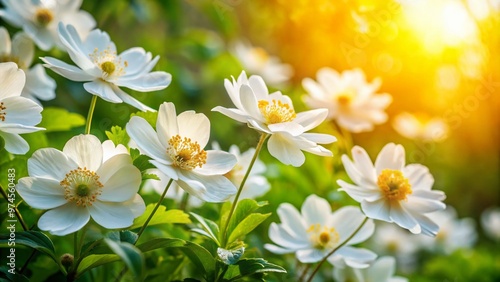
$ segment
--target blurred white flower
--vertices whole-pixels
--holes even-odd
[[[269,231],[269,237],[277,245],[265,244],[266,249],[276,254],[294,253],[299,261],[305,263],[311,263],[318,262],[334,249],[339,248],[327,260],[336,266],[346,264],[350,266],[359,268],[366,267],[376,258],[376,254],[366,249],[356,248],[350,246],[364,241],[372,235],[374,230],[374,224],[372,220],[368,220],[353,237],[349,239],[362,223],[365,217],[357,207],[349,206],[343,207],[333,213],[329,204],[326,200],[311,194],[305,201],[300,212],[290,204],[286,203],[279,205],[277,212],[282,224],[271,223]],[[338,246],[348,240],[342,247]]]
[[[175,181],[179,186],[190,194],[208,202],[223,202],[236,193],[236,187],[223,175],[229,172],[236,163],[236,159],[233,155],[226,152],[214,150],[204,151],[210,135],[210,122],[204,114],[187,111],[182,113],[177,116],[174,104],[170,103],[164,103],[160,106],[156,126],[156,132],[145,119],[137,116],[132,117],[125,127],[131,138],[146,155],[152,158],[151,163],[167,176]]]
[[[279,91],[269,94],[266,84],[260,76],[253,75],[248,79],[244,70],[236,81],[233,77],[232,83],[226,79],[225,86],[229,96],[236,108],[215,107],[212,111],[217,111],[237,121],[245,123],[258,131],[271,135],[268,141],[268,149],[271,155],[283,163],[295,166],[300,166],[306,161],[302,150],[322,156],[332,156],[332,152],[317,144],[327,144],[336,141],[335,137],[327,134],[311,133],[305,133],[319,125],[327,116],[327,109],[318,109],[299,113],[295,112],[291,99]]]
[[[317,73],[317,82],[310,78],[305,78],[302,82],[303,86],[309,94],[303,97],[304,102],[312,109],[328,107],[328,119],[332,119],[336,121],[338,125],[352,132],[356,133],[373,130],[374,125],[382,124],[387,121],[387,115],[384,111],[392,101],[391,95],[387,94],[375,94],[381,84],[381,79],[375,79],[372,83],[368,83],[362,70],[358,69],[349,70],[345,71],[340,74],[336,71],[330,68],[322,68]]]
[[[448,137],[449,128],[445,121],[440,118],[436,117],[430,118],[423,114],[416,115],[404,112],[396,116],[393,121],[393,126],[396,131],[401,135],[407,138],[417,140],[437,142],[442,141]]]
[[[107,33],[98,29],[92,30],[86,39],[82,41],[75,28],[71,25],[66,26],[61,23],[58,28],[61,41],[73,61],[77,66],[70,65],[57,59],[50,57],[40,58],[45,62],[44,66],[73,81],[89,81],[83,84],[86,91],[111,103],[127,103],[143,111],[154,111],[119,88],[124,87],[137,91],[146,92],[160,90],[165,88],[171,83],[171,75],[162,71],[150,72],[159,60],[159,55],[152,59],[152,54],[139,47],[129,49],[118,55],[114,44]]]
[[[102,144],[94,135],[79,135],[70,139],[65,145],[62,151],[52,148],[38,149],[28,161],[28,169],[29,177],[24,177],[19,180],[17,187],[17,191],[27,204],[34,208],[41,209],[49,209],[39,218],[38,227],[42,230],[48,231],[52,234],[62,236],[79,230],[88,223],[91,217],[97,223],[106,228],[124,228],[132,225],[134,219],[145,212],[145,203],[137,193],[142,179],[141,173],[132,163],[131,157],[112,144]],[[104,152],[104,148],[111,148],[112,152]]]
[[[500,241],[500,207],[491,207],[484,211],[483,212],[481,216],[481,221],[482,227],[486,234],[487,235],[491,238],[497,241]]]
[[[23,154],[27,153],[29,149],[29,144],[18,134],[30,133],[45,129],[34,126],[41,122],[42,118],[41,113],[42,107],[37,104],[33,101],[27,98],[20,96],[25,85],[25,73],[14,63],[8,62],[0,64],[0,136],[4,139],[5,145],[5,149],[9,152],[15,154]]]
[[[290,77],[294,74],[291,65],[282,63],[278,57],[269,55],[267,51],[260,47],[255,47],[245,42],[240,41],[233,44],[233,45],[230,49],[232,54],[239,60],[243,68],[249,72],[249,73],[261,76],[269,85],[278,86],[282,85],[289,81]]]
[[[372,265],[367,268],[363,269],[347,267],[343,268],[335,267],[333,271],[333,276],[336,282],[404,282],[408,281],[408,279],[401,277],[394,276],[396,269],[396,260],[392,257],[386,256],[384,257],[379,257]]]
[[[55,93],[56,83],[51,77],[46,74],[45,70],[41,64],[37,64],[31,68],[29,68],[32,63],[34,54],[34,45],[32,40],[24,32],[20,32],[14,35],[12,42],[7,31],[4,27],[0,27],[0,63],[5,62],[13,62],[17,64],[19,68],[25,72],[26,76],[26,84],[22,91],[21,95],[34,101],[39,103],[38,99],[46,101],[55,98]]]
[[[50,49],[55,45],[62,49],[64,48],[58,36],[57,25],[61,22],[65,24],[71,24],[75,27],[75,31],[84,39],[91,30],[95,27],[96,23],[93,17],[88,13],[79,9],[83,0],[1,0],[6,9],[0,10],[0,17],[10,24],[18,28],[22,28],[25,33],[31,38],[39,48],[46,51]]]
[[[477,233],[475,229],[475,221],[471,218],[457,219],[457,214],[454,208],[450,206],[447,206],[446,210],[436,212],[428,215],[440,226],[439,232],[437,234],[436,238],[429,238],[427,237],[421,238],[423,246],[424,247],[430,250],[443,250],[445,253],[450,254],[457,249],[467,249],[473,246],[477,239]]]
[[[381,150],[374,165],[365,150],[358,146],[354,146],[352,150],[353,163],[346,154],[341,157],[347,173],[355,185],[346,182],[342,180],[337,181],[343,191],[347,192],[353,199],[361,203],[362,210],[368,217],[389,222],[394,222],[398,225],[416,234],[422,233],[431,236],[435,236],[440,227],[428,217],[429,213],[445,209],[445,205],[442,201],[446,198],[442,191],[431,190],[434,180],[427,167],[419,164],[413,164],[405,165],[405,151],[402,146],[389,143]]]

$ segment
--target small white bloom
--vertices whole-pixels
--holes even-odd
[[[231,52],[240,62],[243,68],[249,71],[249,73],[261,76],[268,84],[276,86],[282,85],[289,81],[290,78],[293,74],[293,70],[291,66],[287,64],[283,64],[278,57],[269,55],[263,48],[251,46],[250,44],[241,41],[236,43],[230,48]]]
[[[48,231],[52,234],[62,236],[79,230],[89,222],[91,216],[96,223],[106,228],[124,228],[132,225],[134,219],[145,212],[145,203],[137,193],[142,179],[141,173],[132,163],[131,157],[120,148],[108,143],[102,144],[94,135],[79,135],[70,139],[64,147],[62,152],[56,149],[48,148],[37,150],[28,161],[28,169],[29,177],[21,178],[17,186],[17,191],[27,204],[34,208],[41,209],[50,209],[39,218],[38,227],[42,230]],[[111,152],[105,152],[106,148],[111,148]]]
[[[332,152],[317,144],[328,144],[337,140],[334,136],[316,133],[305,133],[322,123],[327,115],[327,109],[318,109],[299,113],[295,112],[291,99],[287,96],[278,91],[270,94],[264,81],[260,76],[253,75],[248,79],[244,70],[236,80],[230,81],[226,79],[225,86],[229,96],[236,108],[226,108],[218,106],[213,109],[237,121],[242,122],[259,131],[271,135],[268,141],[268,149],[271,155],[283,163],[295,166],[300,166],[306,161],[302,150],[322,156],[332,156]]]
[[[486,234],[491,238],[497,241],[500,241],[500,208],[498,207],[491,207],[484,211],[483,212],[481,216],[481,221],[482,227]]]
[[[156,132],[145,119],[136,116],[132,117],[126,127],[129,136],[146,155],[152,158],[150,162],[171,179],[175,180],[179,186],[190,194],[208,202],[223,202],[236,193],[236,187],[223,175],[229,172],[236,163],[236,158],[230,153],[214,150],[204,150],[210,135],[210,122],[205,115],[191,111],[185,111],[177,116],[174,104],[170,103],[164,103],[160,106],[156,126]]]
[[[20,32],[13,36],[12,42],[7,31],[4,27],[0,27],[0,62],[13,62],[17,64],[19,68],[23,70],[26,74],[26,84],[21,95],[34,101],[39,103],[38,99],[46,101],[55,98],[55,93],[56,83],[51,77],[46,74],[45,70],[41,64],[37,64],[31,68],[29,68],[32,63],[34,52],[34,45],[32,40],[24,32]]]
[[[353,199],[361,203],[362,210],[368,217],[389,222],[393,222],[415,234],[423,233],[430,236],[435,236],[440,227],[425,214],[445,209],[445,204],[441,202],[445,199],[445,194],[441,191],[431,190],[434,180],[427,167],[419,164],[413,164],[405,165],[405,151],[402,146],[389,143],[382,149],[377,158],[374,165],[367,153],[362,147],[355,146],[352,150],[353,163],[346,154],[341,157],[347,173],[355,185],[339,180],[337,182],[343,191],[347,192]]]
[[[348,267],[342,268],[336,267],[333,271],[333,276],[337,282],[400,282],[404,282],[408,281],[408,279],[401,277],[394,276],[396,269],[396,262],[394,258],[386,256],[378,258],[370,267],[363,269],[354,268]]]
[[[27,153],[29,149],[29,144],[18,134],[30,133],[42,130],[44,128],[34,127],[39,124],[42,118],[41,113],[42,107],[31,100],[21,96],[22,91],[25,84],[25,73],[14,63],[8,62],[6,63],[0,63],[0,136],[5,140],[5,149],[9,152],[15,154],[23,154]]]
[[[40,49],[47,51],[56,45],[60,48],[64,48],[58,36],[57,29],[57,25],[61,22],[65,24],[71,24],[75,27],[75,31],[83,37],[86,37],[90,30],[94,28],[96,24],[94,18],[88,13],[79,9],[83,0],[1,0],[6,9],[0,10],[0,16],[7,22],[15,27],[22,28]]]
[[[326,200],[311,194],[305,201],[300,212],[290,204],[286,203],[279,205],[277,212],[282,224],[272,223],[269,230],[269,238],[278,245],[264,244],[266,249],[276,254],[295,253],[298,260],[304,263],[313,263],[319,261],[350,237],[362,223],[365,218],[359,208],[351,206],[343,207],[332,213],[330,205]],[[374,224],[372,220],[368,220],[354,236],[328,258],[328,261],[335,265],[342,265],[346,264],[353,267],[367,267],[376,258],[376,254],[366,249],[356,248],[350,246],[364,241],[372,235],[374,230]]]
[[[58,29],[61,41],[73,61],[77,66],[70,65],[57,59],[50,57],[40,58],[45,62],[44,66],[73,81],[89,81],[83,84],[86,91],[109,102],[116,103],[124,102],[144,111],[154,111],[119,88],[124,87],[137,91],[146,92],[160,90],[165,88],[171,83],[171,75],[162,71],[151,71],[158,61],[159,55],[152,59],[152,54],[139,47],[129,49],[118,55],[115,44],[110,39],[108,34],[98,29],[92,30],[86,39],[82,40],[72,25],[65,25],[61,23]]]
[[[362,70],[358,69],[349,70],[345,71],[340,74],[336,71],[330,68],[322,68],[317,73],[317,82],[310,78],[305,78],[302,83],[309,95],[304,96],[304,102],[312,109],[328,107],[328,118],[334,120],[342,127],[352,132],[356,133],[373,130],[374,125],[382,124],[387,121],[387,115],[384,111],[392,101],[392,97],[388,94],[375,94],[381,84],[380,79],[375,79],[372,83],[368,83]]]
[[[437,142],[442,141],[447,138],[449,130],[448,126],[445,121],[438,117],[430,118],[423,114],[415,115],[405,112],[403,112],[395,117],[393,121],[393,126],[396,131],[401,135],[407,138],[411,139],[415,139],[424,141],[428,141]]]

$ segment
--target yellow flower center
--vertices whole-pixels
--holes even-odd
[[[113,51],[108,47],[108,48],[100,52],[98,48],[95,48],[92,54],[89,54],[89,56],[94,63],[102,70],[102,79],[106,79],[112,75],[116,77],[121,76],[125,74],[125,68],[129,66],[127,61],[122,61],[120,57]]]
[[[351,103],[355,96],[355,91],[352,89],[347,89],[337,95],[336,96],[335,98],[337,102],[341,107],[345,107],[349,105]]]
[[[207,155],[206,151],[200,148],[200,146],[197,142],[193,142],[190,138],[183,138],[178,135],[174,135],[176,136],[171,137],[168,143],[170,147],[167,150],[167,154],[169,154],[173,161],[173,166],[186,170],[191,170],[197,167],[202,167],[206,163]]]
[[[5,110],[6,110],[6,107],[4,106],[4,102],[0,102],[0,119],[1,121],[5,121],[5,117],[7,113]]]
[[[408,179],[404,177],[401,171],[398,170],[384,169],[378,177],[377,184],[381,190],[384,194],[386,199],[392,201],[397,201],[406,200],[408,195],[412,193],[411,185],[409,183]]]
[[[41,26],[47,26],[54,18],[52,11],[46,8],[39,8],[35,13],[35,21]]]
[[[13,55],[4,54],[0,54],[0,63],[7,62],[12,62],[17,64],[20,69],[26,70],[28,66],[25,65],[21,63],[21,61],[19,57],[11,56]]]
[[[60,182],[60,184],[65,190],[65,199],[71,202],[71,201],[75,202],[77,206],[82,206],[84,207],[91,206],[96,199],[101,193],[103,186],[99,180],[99,176],[93,171],[83,168],[78,168],[67,173],[65,179]]]
[[[307,232],[311,234],[310,239],[313,244],[316,248],[325,249],[333,248],[340,240],[338,232],[332,227],[322,226],[319,224],[313,224],[308,228]]]
[[[284,103],[280,101],[272,100],[271,103],[266,100],[258,100],[258,107],[260,111],[266,120],[267,124],[273,124],[287,122],[292,121],[296,116],[294,109],[288,104]]]

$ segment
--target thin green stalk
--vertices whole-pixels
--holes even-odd
[[[223,234],[223,244],[225,248],[227,243],[226,241],[227,239],[227,230],[229,226],[231,218],[232,218],[241,193],[248,177],[255,162],[262,148],[265,141],[269,135],[265,133],[262,133],[254,154],[247,170],[243,178],[231,207],[231,209],[229,213]]]
[[[13,205],[14,206],[13,209],[16,216],[20,222],[22,227],[24,231],[28,231],[29,229],[23,219],[18,209],[17,210],[17,206]],[[9,203],[9,198],[3,187],[0,185],[0,192],[7,202]]]
[[[86,125],[85,130],[85,134],[90,134],[91,124],[93,115],[97,100],[98,96],[96,95],[92,95],[92,98],[87,117]]]
[[[305,277],[311,266],[311,264],[307,264],[304,268],[298,280],[299,281],[303,281]]]
[[[339,245],[335,248],[322,259],[315,268],[310,276],[307,281],[307,282],[311,282],[316,273],[317,273],[322,265],[328,258],[329,257],[339,249],[349,242],[361,229],[367,221],[369,217],[365,217],[365,218],[358,228],[344,241]]]

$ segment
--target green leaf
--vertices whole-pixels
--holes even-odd
[[[15,241],[16,245],[23,245],[34,249],[48,255],[59,265],[59,258],[55,254],[55,249],[53,244],[49,237],[41,232],[37,231],[24,231],[20,232],[16,232]],[[9,238],[9,234],[0,234],[0,246],[4,247],[8,247]]]
[[[140,112],[133,113],[132,112],[131,117],[136,116],[144,118],[154,129],[156,127],[156,123],[158,114],[158,112],[154,112],[148,111],[147,112],[139,111]]]
[[[126,242],[132,244],[134,244],[138,237],[139,236],[135,233],[131,231],[125,230],[121,230],[123,231],[113,231],[106,234],[106,237],[116,242]]]
[[[70,113],[65,109],[61,108],[49,107],[45,107],[41,114],[42,114],[42,121],[38,125],[38,127],[42,127],[46,129],[45,132],[66,131],[72,128],[82,126],[84,125],[86,121],[84,117],[79,114],[75,113]]]
[[[197,213],[190,212],[190,213],[201,225],[203,229],[203,230],[197,228],[193,228],[192,231],[193,231],[208,237],[212,239],[217,245],[218,246],[220,246],[220,243],[218,239],[217,239],[219,235],[219,228],[216,223],[210,220],[204,218],[199,215],[195,214]]]
[[[141,155],[139,150],[134,148],[130,148],[130,154],[133,161],[133,165],[137,167],[141,172],[143,172],[148,169],[152,168],[156,167],[148,161],[152,159],[151,158],[145,155]]]
[[[148,226],[162,224],[171,224],[176,223],[187,224],[191,223],[191,221],[188,214],[187,214],[181,210],[175,209],[169,210],[167,211],[165,206],[161,205],[157,210],[153,217],[149,222]],[[133,225],[128,228],[133,229],[142,227],[147,219],[150,215],[154,208],[155,204],[151,204],[146,207],[146,211],[139,217],[135,219]]]
[[[230,234],[228,239],[228,243],[232,243],[233,242],[237,239],[249,233],[253,230],[272,214],[271,213],[263,214],[257,213],[253,213],[249,215],[238,224]]]
[[[261,258],[249,258],[247,259],[242,259],[238,261],[235,265],[231,265],[225,275],[224,278],[229,281],[235,281],[245,276],[260,274],[269,272],[282,273],[286,273],[286,270],[280,266],[270,263],[265,260]]]
[[[77,271],[78,275],[82,274],[86,271],[99,266],[105,264],[117,261],[121,258],[120,257],[114,254],[98,254],[96,255],[92,254],[94,255],[89,255],[84,258],[83,258],[78,267]]]
[[[0,266],[0,281],[22,282],[29,282],[30,280],[25,276],[21,274],[15,269],[8,267],[8,263],[7,266],[1,265]],[[14,273],[10,272],[8,271],[14,271]]]
[[[125,129],[123,129],[119,126],[113,126],[110,131],[105,131],[106,135],[109,138],[107,139],[112,140],[116,147],[119,143],[127,147],[130,140],[130,138],[127,133]]]
[[[158,175],[149,173],[142,173],[142,181],[152,179],[152,180],[156,180],[160,181],[161,180]]]
[[[125,263],[134,276],[140,280],[144,277],[144,273],[145,265],[144,257],[141,251],[131,244],[126,242],[116,242],[110,239],[104,239],[104,240],[111,250],[119,256]]]
[[[226,264],[227,265],[232,265],[239,261],[239,260],[243,255],[245,251],[245,247],[243,243],[243,242],[240,241],[240,243],[238,247],[229,249],[219,248],[217,250],[217,254],[220,260]]]
[[[228,227],[225,235],[225,239],[233,239],[231,240],[225,240],[226,246],[232,243],[237,238],[246,234],[251,231],[259,224],[269,216],[269,214],[265,215],[260,214],[260,216],[254,216],[245,224],[252,224],[251,228],[244,228],[244,226],[239,227],[238,233],[232,236],[231,235],[234,231],[236,227],[240,225],[244,220],[256,210],[261,207],[267,204],[267,202],[257,202],[252,199],[244,199],[239,201],[237,205]],[[229,213],[230,205],[225,204],[222,208],[221,213],[221,230],[224,230],[227,220]],[[247,233],[244,231],[248,231]]]

